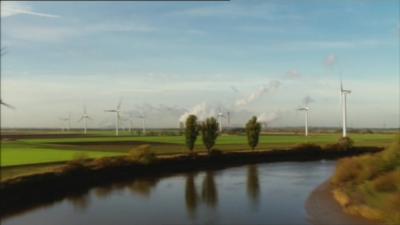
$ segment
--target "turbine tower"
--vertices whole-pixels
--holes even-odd
[[[219,132],[222,132],[223,129],[222,124],[222,118],[224,118],[225,117],[223,113],[221,112],[220,112],[217,114],[219,126]]]
[[[342,112],[342,137],[346,137],[347,136],[347,132],[346,128],[347,124],[347,95],[351,93],[351,90],[345,90],[343,87],[342,81],[341,80],[340,87],[341,98]]]
[[[115,126],[116,124],[115,131],[115,135],[117,136],[119,135],[118,130],[119,132],[119,127],[120,115],[121,109],[120,111],[122,101],[120,100],[116,108],[115,109],[105,110],[105,112],[111,112],[115,113]]]
[[[230,128],[231,126],[231,114],[228,110],[227,115],[227,127]]]
[[[296,110],[302,111],[305,111],[305,136],[308,136],[308,115],[309,107],[305,106],[306,107],[301,107]]]
[[[146,118],[143,112],[140,112],[142,113],[138,116],[137,117],[141,119],[142,119],[142,132],[144,136],[146,132],[145,121]]]
[[[83,109],[83,113],[81,117],[78,121],[79,122],[83,120],[84,129],[84,133],[86,136],[87,132],[87,119],[91,119],[87,113],[86,106],[84,106]]]

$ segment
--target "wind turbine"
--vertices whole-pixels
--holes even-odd
[[[115,135],[118,136],[119,127],[120,115],[121,109],[120,111],[122,101],[120,100],[116,108],[115,109],[105,110],[105,112],[111,112],[115,113],[116,118],[115,116],[116,122],[115,120],[116,127],[115,131],[116,131]]]
[[[1,98],[0,96],[0,106],[3,105],[11,109],[15,109],[15,107],[11,105],[4,102]],[[6,52],[6,48],[5,47],[1,47],[0,52],[0,56],[4,56]],[[0,74],[0,79],[1,77],[1,72]]]
[[[309,107],[305,106],[306,107],[301,107],[296,110],[302,111],[305,111],[305,136],[308,136],[308,115]]]
[[[143,112],[141,112],[139,116],[136,116],[141,119],[142,119],[142,131],[144,135],[146,133],[145,122],[146,117],[145,116]]]
[[[0,99],[0,105],[4,105],[6,107],[11,109],[15,109],[15,107],[11,105],[6,103]]]
[[[128,131],[131,133],[133,126],[133,120],[131,116],[126,117],[125,118],[123,117],[119,118],[123,121],[127,121],[129,122]],[[126,129],[126,126],[125,127]]]
[[[219,132],[222,132],[223,129],[222,124],[222,118],[224,118],[225,117],[223,113],[221,112],[220,111],[217,115],[219,126]]]
[[[68,131],[70,131],[71,118],[71,114],[69,112],[68,117],[60,118],[60,120],[64,122],[64,124],[62,128],[62,132],[63,131],[65,130],[65,123],[67,124],[67,128],[66,129]]]
[[[231,114],[229,110],[227,113],[227,127],[230,128],[231,118]]]
[[[83,113],[81,117],[78,121],[79,122],[83,120],[84,129],[84,133],[86,136],[87,132],[87,119],[91,119],[87,113],[86,106],[84,106],[83,109]]]
[[[351,90],[345,90],[343,87],[342,81],[341,80],[340,87],[341,98],[342,112],[342,136],[345,137],[347,136],[346,126],[347,124],[347,95],[351,93]]]

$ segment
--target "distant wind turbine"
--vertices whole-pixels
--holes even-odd
[[[351,90],[345,90],[343,87],[342,81],[341,80],[340,87],[341,98],[342,112],[342,136],[345,137],[347,136],[347,132],[346,128],[347,122],[347,95],[351,93]]]
[[[231,124],[231,114],[228,110],[227,115],[227,127],[230,128]]]
[[[129,122],[128,126],[128,130],[131,134],[133,126],[133,118],[130,116],[126,117],[125,118],[123,117],[119,118],[123,121],[125,121]],[[126,129],[126,126],[125,127]]]
[[[305,106],[306,107],[301,107],[296,110],[302,111],[305,111],[305,136],[308,136],[308,115],[309,107]]]
[[[66,129],[68,131],[70,131],[71,119],[71,115],[69,112],[68,117],[60,118],[60,120],[64,122],[64,124],[62,128],[62,132],[63,131]],[[67,126],[64,125],[66,124]]]
[[[142,113],[138,116],[137,117],[141,119],[142,119],[142,131],[144,135],[146,133],[145,120],[146,118],[143,112],[140,112]]]
[[[220,111],[217,115],[219,126],[219,132],[222,132],[223,128],[222,123],[222,118],[225,118],[224,114],[221,112]]]
[[[83,113],[81,117],[78,121],[78,122],[83,121],[84,129],[84,133],[86,136],[87,132],[87,120],[92,118],[87,114],[87,110],[85,105],[83,108]]]
[[[121,112],[120,108],[121,108],[122,101],[120,100],[116,108],[115,109],[105,110],[105,112],[111,112],[115,113],[116,118],[115,123],[116,128],[115,129],[116,133],[115,134],[116,136],[120,135],[118,133],[119,129],[120,113]]]

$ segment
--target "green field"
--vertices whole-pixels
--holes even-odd
[[[2,140],[1,151],[1,167],[58,162],[64,162],[75,158],[83,154],[90,158],[112,156],[124,154],[130,150],[141,144],[150,144],[153,151],[159,154],[173,154],[187,152],[184,143],[184,136],[125,136],[115,137],[111,136],[83,137],[62,137],[60,138],[38,138],[11,140]],[[320,134],[307,137],[297,135],[281,134],[268,134],[260,137],[260,142],[258,149],[268,150],[271,149],[284,149],[302,143],[308,142],[323,145],[331,143],[335,143],[340,136],[339,134]],[[394,134],[350,134],[351,137],[357,146],[386,146],[393,140]],[[223,135],[218,138],[215,148],[225,151],[248,150],[247,142],[245,136],[233,135]],[[204,151],[200,136],[195,147],[195,151]]]

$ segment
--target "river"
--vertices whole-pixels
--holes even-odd
[[[195,173],[177,174],[172,176],[135,179],[130,182],[116,183],[106,186],[92,188],[88,193],[67,197],[63,200],[50,205],[37,207],[16,215],[2,219],[2,225],[32,224],[42,225],[83,224],[94,224],[98,225],[109,224],[266,224],[311,224],[304,206],[308,196],[317,186],[330,177],[335,167],[335,161],[314,161],[312,162],[287,162],[256,164],[211,171],[200,171]]]

